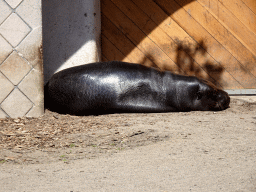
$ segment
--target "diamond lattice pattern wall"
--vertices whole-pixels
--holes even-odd
[[[28,116],[26,117],[37,117],[43,114],[43,77],[42,54],[42,33],[41,0],[0,0],[0,118],[10,117],[13,118]]]

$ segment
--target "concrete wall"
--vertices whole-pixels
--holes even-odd
[[[64,0],[42,0],[43,14],[43,36],[44,68],[45,84],[54,73],[63,69],[88,63],[98,61],[100,60],[100,35],[101,31],[100,12],[100,0],[78,0],[74,1],[70,0],[62,1]]]
[[[100,35],[101,31],[100,26],[100,0],[67,0],[65,1],[59,0],[23,0],[0,0],[0,118],[10,117],[14,118],[26,116],[31,117],[38,117],[44,113],[43,98],[43,83],[48,81],[53,74],[58,71],[66,68],[100,60]],[[43,48],[42,45],[42,32],[43,34]],[[43,64],[42,60],[44,60],[44,70]]]
[[[42,115],[44,111],[43,108],[43,77],[42,54],[42,33],[41,0],[0,0],[0,118],[11,117],[13,118],[25,116],[32,117],[36,117]]]

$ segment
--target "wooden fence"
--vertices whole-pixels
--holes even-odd
[[[221,88],[228,89],[256,89],[256,0],[199,0],[195,1],[191,0],[101,0],[102,20],[102,61],[116,60],[139,63],[148,66],[158,67],[162,70],[167,70],[177,73],[191,75],[195,75],[211,81]]]

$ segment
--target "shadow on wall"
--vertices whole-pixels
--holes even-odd
[[[174,71],[169,65],[168,63],[162,64],[161,67],[158,66],[154,56],[147,54],[145,56],[139,63],[140,63],[147,66],[156,68],[160,70],[165,71],[165,70],[180,74],[199,77],[209,81],[216,85],[217,87],[222,88],[222,86],[218,82],[222,82],[222,78],[221,78],[224,71],[224,69],[221,65],[217,66],[209,61],[207,61],[199,66],[195,61],[194,58],[199,56],[200,57],[204,57],[207,51],[207,47],[205,45],[203,41],[202,41],[198,43],[197,47],[190,48],[193,47],[186,44],[180,43],[179,43],[176,50],[176,64],[178,67],[178,71]],[[146,61],[149,57],[152,62],[149,66]]]
[[[187,45],[183,45],[182,43],[178,44],[177,50],[175,51],[177,52],[176,59],[176,63],[180,70],[181,74],[183,70],[184,71],[186,75],[192,75],[203,78],[215,84],[216,86],[221,87],[219,83],[217,82],[221,82],[221,77],[224,70],[224,69],[221,65],[217,66],[209,61],[207,61],[199,66],[195,61],[194,58],[198,57],[196,56],[204,57],[207,51],[207,47],[205,46],[204,41],[200,41],[194,49],[191,49],[191,47]]]
[[[44,63],[44,70],[45,82],[64,64],[66,64],[75,53],[83,51],[84,53],[83,55],[81,52],[77,58],[72,59],[73,65],[77,65],[89,60],[92,55],[90,52],[81,50],[81,48],[88,44],[92,43],[92,40],[95,41],[95,36],[100,33],[100,29],[95,28],[95,24],[96,18],[100,18],[100,14],[94,10],[97,5],[98,0],[93,1],[89,0],[64,1],[62,0],[43,0],[42,3],[43,29],[43,41]],[[96,7],[97,9],[100,7]]]
[[[189,20],[192,16],[187,12],[183,10],[186,5],[195,1],[193,0],[124,0],[101,0],[102,20],[102,57],[104,61],[111,60],[120,60],[134,62],[149,66],[182,74],[193,75],[209,80],[219,87],[224,87],[227,83],[225,78],[223,78],[225,71],[224,67],[208,53],[212,50],[206,42],[201,38],[195,38],[181,25],[190,25]],[[194,30],[193,35],[196,29],[192,27],[188,29]]]

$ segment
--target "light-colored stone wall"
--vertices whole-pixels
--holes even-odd
[[[101,31],[100,10],[100,0],[78,0],[74,1],[70,0],[65,1],[61,0],[0,0],[0,118],[10,117],[14,118],[26,116],[29,117],[38,117],[44,113],[43,98],[43,83],[48,81],[53,74],[63,69],[88,63],[95,62],[100,60],[100,35]],[[44,70],[43,67],[43,59],[44,61]]]
[[[13,118],[26,116],[29,117],[37,117],[43,114],[44,110],[43,105],[43,75],[42,52],[42,28],[41,5],[41,0],[0,0],[0,118],[10,117]]]
[[[71,67],[89,63],[99,61],[100,59],[100,37],[101,31],[100,0],[78,0],[74,1],[70,0],[62,1],[64,0],[42,0],[43,20],[43,36],[44,70],[45,84],[53,74],[58,71]]]

